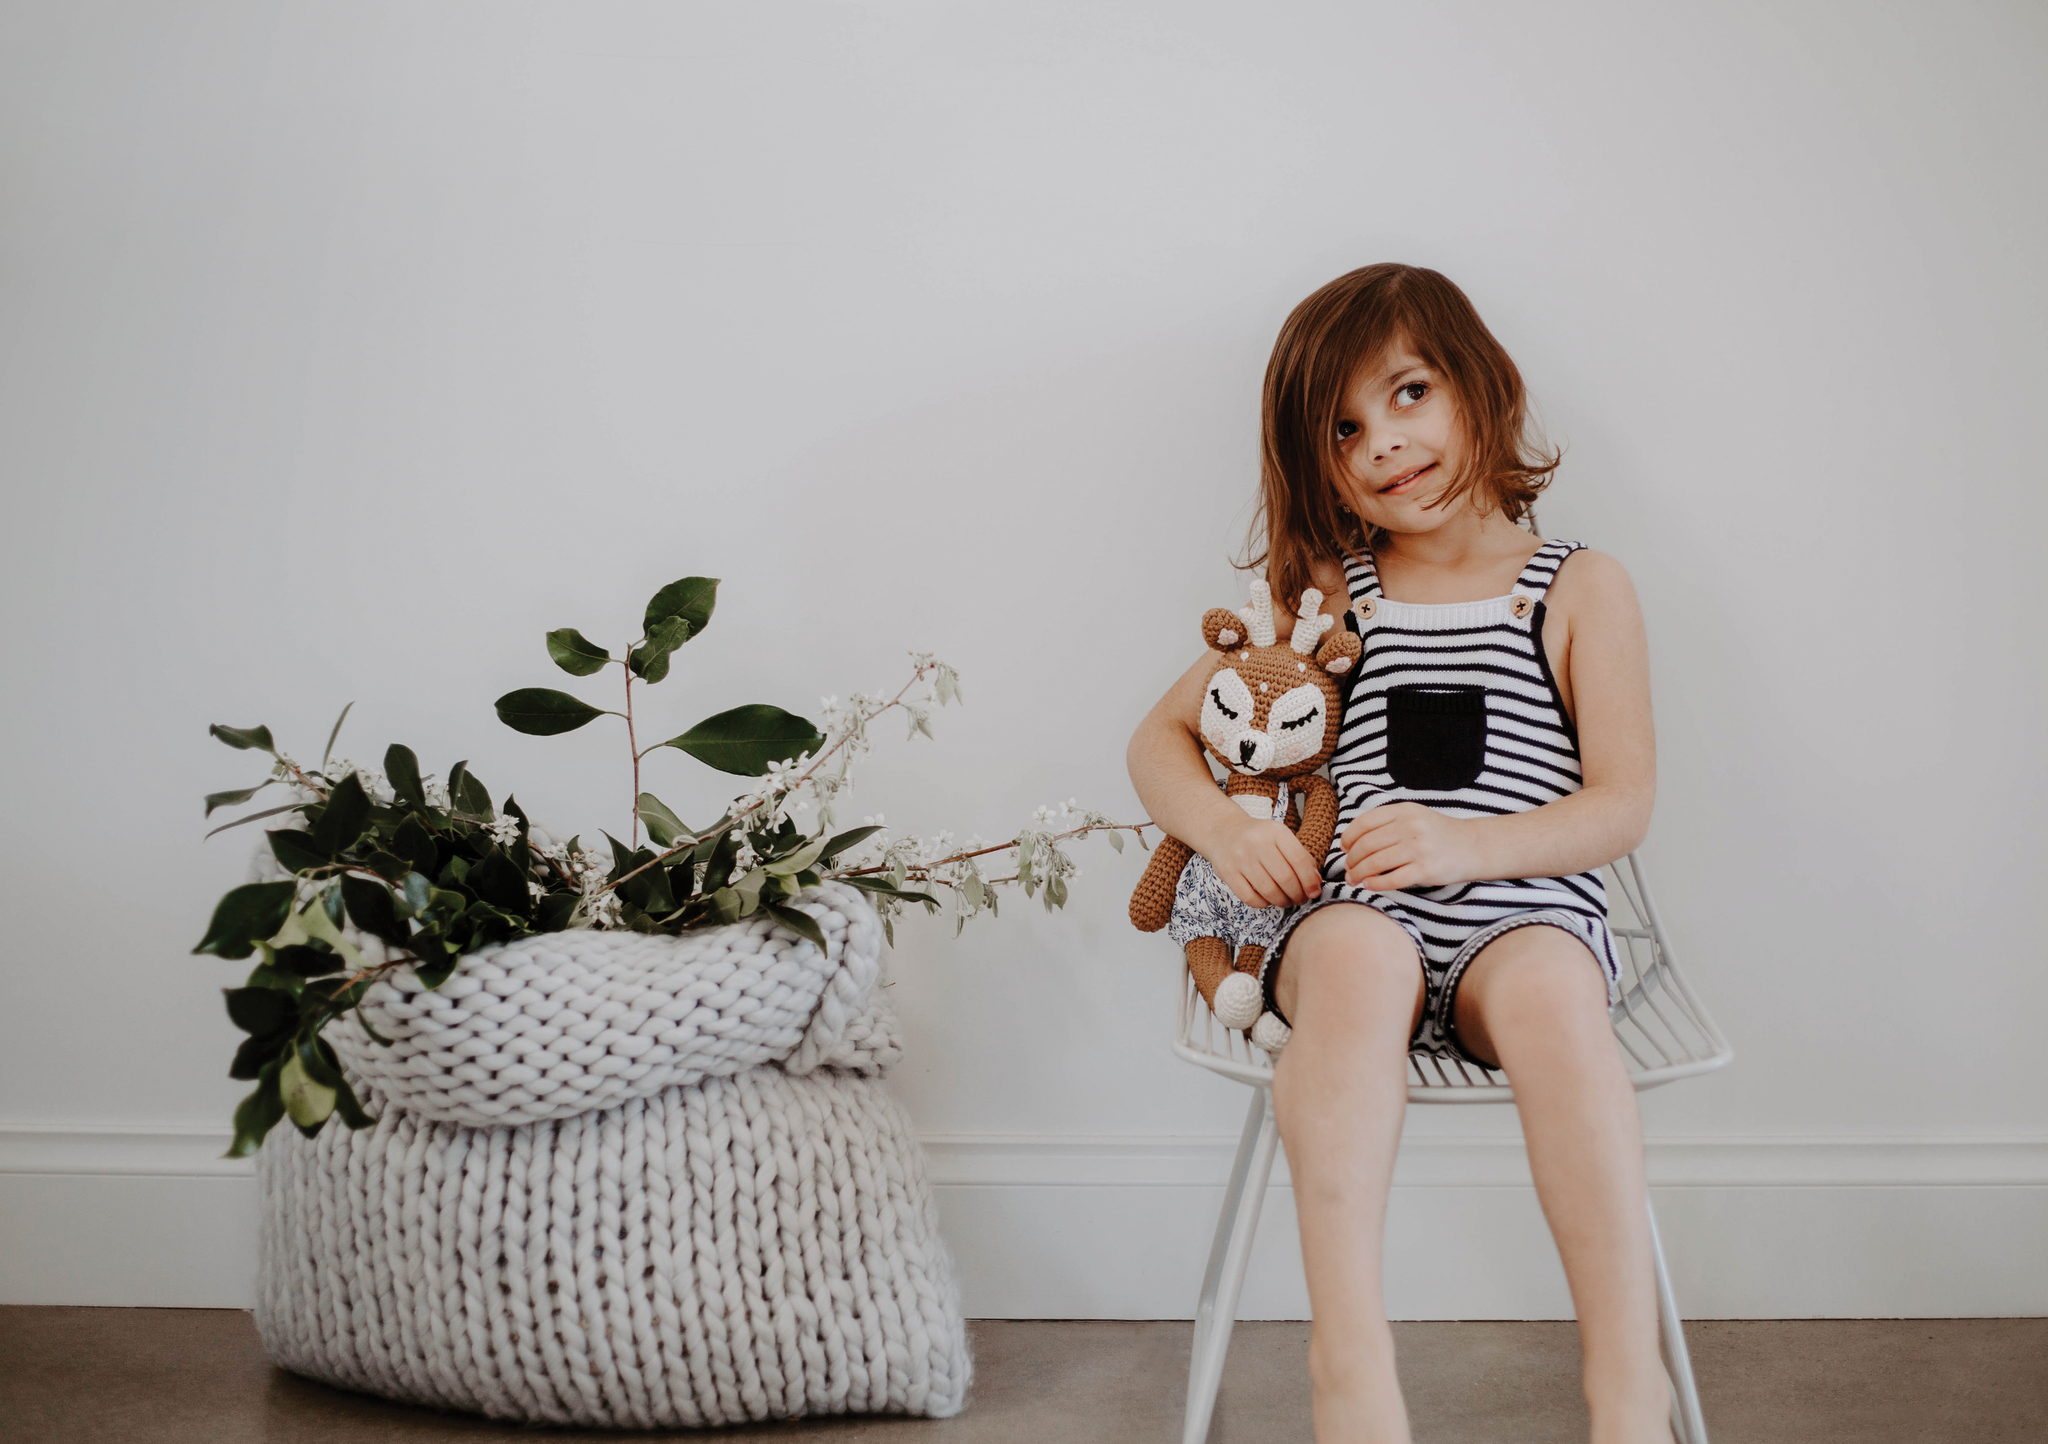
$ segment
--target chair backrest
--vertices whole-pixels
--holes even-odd
[[[1682,975],[1650,895],[1640,860],[1633,853],[1601,871],[1607,882],[1610,928],[1623,952],[1622,996],[1609,1015],[1636,1088],[1642,1090],[1719,1068],[1732,1059],[1732,1050]],[[1174,1052],[1184,1060],[1252,1086],[1270,1086],[1273,1061],[1241,1033],[1218,1023],[1183,968]],[[1503,1074],[1454,1060],[1416,1053],[1409,1058],[1409,1100],[1416,1103],[1505,1102],[1513,1095]]]

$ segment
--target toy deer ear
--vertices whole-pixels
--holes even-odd
[[[1315,655],[1317,662],[1331,675],[1342,675],[1356,665],[1363,651],[1359,637],[1347,629],[1340,628],[1333,631],[1325,638]]]
[[[1234,649],[1246,640],[1247,623],[1234,612],[1221,607],[1209,609],[1202,618],[1202,630],[1205,644],[1212,649],[1222,651]]]

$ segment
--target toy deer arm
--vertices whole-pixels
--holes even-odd
[[[1129,905],[1130,920],[1139,931],[1155,932],[1165,927],[1170,918],[1181,874],[1192,855],[1192,848],[1171,836],[1163,838],[1153,852]]]
[[[1302,824],[1296,836],[1319,869],[1322,865],[1335,832],[1338,807],[1335,790],[1329,780],[1319,775],[1311,775],[1303,780]]]

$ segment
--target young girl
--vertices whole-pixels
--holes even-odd
[[[1153,820],[1204,856],[1239,898],[1259,906],[1295,905],[1263,968],[1267,1004],[1293,1031],[1275,1065],[1272,1096],[1291,1171],[1314,1322],[1309,1360],[1319,1444],[1410,1439],[1382,1299],[1381,1252],[1387,1194],[1406,1105],[1406,1057],[1412,1048],[1503,1069],[1514,1088],[1539,1198],[1563,1259],[1580,1325],[1593,1444],[1670,1444],[1668,1384],[1660,1361],[1638,1105],[1606,1018],[1620,975],[1596,868],[1633,850],[1646,832],[1654,791],[1654,749],[1643,626],[1628,574],[1605,554],[1534,535],[1531,505],[1557,464],[1527,442],[1522,378],[1461,291],[1436,271],[1384,263],[1344,275],[1307,298],[1286,321],[1265,374],[1260,554],[1277,603],[1314,586],[1364,643],[1329,772],[1340,798],[1339,831],[1326,858],[1309,858],[1282,822],[1254,820],[1217,790],[1200,751],[1198,721],[1212,658],[1199,661],[1148,715],[1129,747],[1131,777]]]

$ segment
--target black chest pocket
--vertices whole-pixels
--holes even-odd
[[[1386,695],[1387,767],[1393,782],[1402,787],[1419,791],[1442,792],[1459,790],[1477,779],[1484,767],[1487,736],[1486,690],[1477,686],[1408,685],[1392,687]]]

